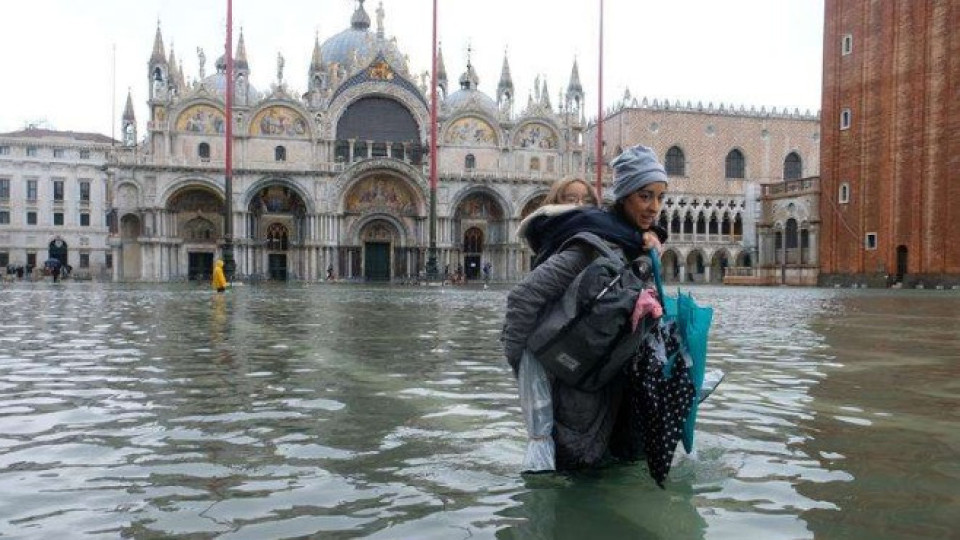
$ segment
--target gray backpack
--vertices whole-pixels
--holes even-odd
[[[527,341],[527,346],[548,372],[567,385],[585,391],[598,391],[608,384],[637,350],[645,329],[643,324],[635,332],[630,329],[630,319],[637,300],[643,289],[651,285],[651,262],[645,255],[629,263],[597,235],[580,232],[562,245],[560,252],[574,243],[588,244],[595,252],[597,256],[579,273],[560,299],[546,309],[538,321],[537,326]]]

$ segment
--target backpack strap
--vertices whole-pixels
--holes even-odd
[[[564,242],[556,252],[564,251],[576,243],[585,243],[592,247],[600,253],[608,258],[625,263],[623,256],[612,248],[611,249],[610,245],[594,233],[586,232],[579,232]]]

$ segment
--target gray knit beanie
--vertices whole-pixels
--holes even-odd
[[[615,200],[619,201],[649,184],[656,182],[668,183],[668,177],[663,166],[657,159],[655,152],[651,148],[638,145],[625,150],[611,162],[614,172],[614,183],[613,188]]]

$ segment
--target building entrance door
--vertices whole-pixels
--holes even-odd
[[[66,267],[68,264],[68,247],[65,241],[58,238],[50,243],[48,247],[48,259],[58,259],[62,267]]]
[[[214,259],[213,253],[207,252],[188,252],[188,279],[193,280],[209,280],[212,274]]]
[[[268,254],[268,270],[269,280],[286,281],[287,279],[287,258],[286,254],[275,254]]]
[[[904,245],[898,246],[896,251],[897,263],[896,283],[902,283],[905,275],[908,270],[908,248]]]
[[[366,242],[364,245],[364,276],[366,280],[373,281],[388,281],[390,278],[390,244],[385,242]]]

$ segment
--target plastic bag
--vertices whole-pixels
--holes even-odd
[[[539,472],[555,470],[555,446],[552,434],[554,424],[553,409],[550,381],[544,369],[529,350],[524,350],[519,367],[518,380],[520,403],[529,439],[522,467],[522,472]]]

